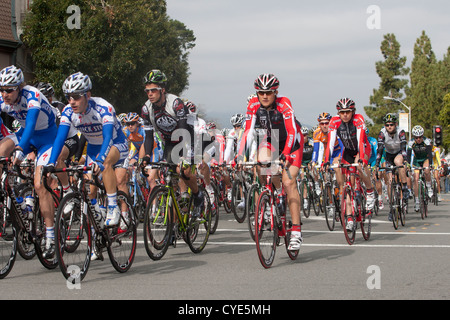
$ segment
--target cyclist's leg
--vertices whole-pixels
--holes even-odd
[[[402,197],[406,199],[408,198],[409,194],[408,195],[407,181],[406,172],[406,168],[403,168],[405,167],[397,169],[399,170],[399,174],[400,180],[402,187]],[[398,153],[394,159],[394,162],[396,166],[402,166],[404,162],[404,159],[401,153]]]
[[[431,184],[431,173],[429,161],[427,158],[423,163],[422,167],[426,168],[424,171],[425,178],[428,191],[428,195],[431,199],[433,191]]]
[[[303,241],[301,233],[301,225],[300,202],[300,196],[299,192],[297,188],[297,182],[296,178],[300,170],[302,154],[300,149],[294,152],[296,156],[293,160],[289,161],[286,165],[286,169],[282,174],[282,182],[284,186],[287,196],[287,200],[292,221],[292,226],[291,237],[288,249],[294,251],[299,250],[301,245]],[[286,171],[286,170],[289,171],[289,176]]]

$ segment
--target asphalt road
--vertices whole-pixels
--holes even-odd
[[[0,281],[0,299],[117,299],[186,300],[276,300],[337,299],[450,299],[450,288],[450,195],[443,194],[439,206],[430,205],[429,216],[423,221],[417,213],[408,213],[406,225],[395,230],[387,218],[386,208],[373,220],[372,237],[366,242],[358,230],[355,245],[349,246],[339,224],[333,232],[328,231],[323,214],[317,217],[303,218],[303,243],[298,260],[290,261],[283,245],[278,248],[272,268],[265,270],[258,260],[255,246],[248,233],[246,220],[243,224],[236,223],[231,214],[222,213],[217,232],[210,239],[204,251],[195,255],[180,240],[176,248],[171,247],[161,261],[156,262],[149,259],[144,248],[141,227],[139,234],[139,244],[134,264],[128,273],[120,274],[115,271],[108,260],[92,262],[88,274],[82,283],[76,287],[68,285],[58,268],[50,271],[42,267],[37,258],[26,262],[18,255],[14,268],[6,278]],[[226,314],[225,309],[215,310]]]

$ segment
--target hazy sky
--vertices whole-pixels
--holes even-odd
[[[245,113],[247,97],[254,92],[253,83],[260,73],[274,73],[280,80],[280,93],[290,98],[297,117],[303,124],[316,125],[318,113],[325,112],[336,113],[335,105],[339,98],[349,97],[356,101],[358,112],[363,112],[363,106],[369,105],[369,98],[373,90],[379,86],[379,78],[375,71],[375,62],[383,59],[379,48],[385,34],[394,33],[401,46],[401,55],[407,57],[407,67],[412,63],[414,43],[424,29],[430,38],[435,54],[440,61],[450,45],[450,0],[412,1],[365,1],[361,0],[317,1],[287,0],[270,1],[266,0],[167,0],[168,16],[184,23],[196,35],[196,45],[189,55],[190,70],[189,87],[181,96],[193,101],[211,118],[217,119],[218,125],[230,127],[229,118],[235,113]]]

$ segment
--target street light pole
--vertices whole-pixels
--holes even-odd
[[[400,100],[398,99],[386,96],[382,97],[386,100],[393,100],[401,104],[406,108],[407,108],[409,114],[408,119],[408,124],[409,140],[411,140],[411,108],[409,107]]]

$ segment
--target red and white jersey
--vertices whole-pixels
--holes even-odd
[[[239,155],[243,155],[247,148],[251,147],[255,129],[256,128],[266,129],[267,135],[267,141],[272,144],[278,143],[281,153],[288,156],[301,147],[302,136],[300,123],[296,119],[290,100],[286,97],[280,96],[276,98],[273,106],[269,110],[261,106],[258,97],[251,98],[247,107],[246,120],[244,135],[239,148]]]

